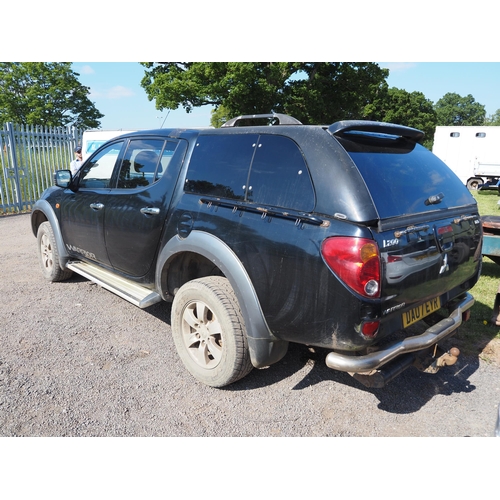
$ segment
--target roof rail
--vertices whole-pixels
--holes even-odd
[[[347,120],[334,123],[328,127],[328,131],[333,135],[341,135],[347,132],[352,131],[371,132],[399,136],[413,140],[416,142],[420,141],[425,135],[423,131],[413,128],[397,124],[372,121],[356,120]]]
[[[241,115],[232,119],[231,119],[223,124],[222,127],[232,127],[243,126],[238,124],[244,120],[257,120],[262,119],[277,120],[278,123],[273,123],[270,121],[269,125],[302,125],[302,123],[296,119],[288,115],[276,113],[272,113],[268,114]]]

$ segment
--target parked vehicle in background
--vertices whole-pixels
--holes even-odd
[[[107,141],[116,137],[124,134],[134,132],[130,130],[87,130],[83,132],[82,141],[82,156],[83,162],[100,147]]]
[[[418,143],[424,137],[422,131],[393,124],[361,121],[341,121],[328,126],[305,126],[287,115],[252,115],[233,118],[220,129],[163,129],[125,134],[104,144],[85,161],[75,178],[66,170],[55,172],[55,186],[47,190],[33,208],[31,220],[44,276],[51,281],[63,281],[76,271],[143,309],[162,300],[172,301],[171,328],[179,355],[191,375],[206,384],[220,388],[242,378],[254,368],[269,366],[284,358],[290,341],[329,350],[325,362],[330,368],[348,372],[366,386],[381,387],[411,365],[432,373],[457,361],[458,349],[441,350],[439,346],[467,319],[474,300],[469,292],[480,276],[482,231],[476,201],[454,173],[434,155]]]
[[[476,189],[486,187],[497,187],[500,177],[500,126],[437,126],[435,133],[432,151],[452,169],[469,189]]]

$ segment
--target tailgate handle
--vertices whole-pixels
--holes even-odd
[[[428,230],[430,226],[428,225],[423,225],[421,226],[410,226],[407,228],[408,229],[395,231],[394,234],[395,238],[400,238],[404,235],[410,234],[411,233],[415,233]]]
[[[438,194],[430,196],[430,197],[426,199],[424,203],[426,206],[430,205],[439,204],[442,200],[444,198],[444,194],[442,193],[438,193]]]

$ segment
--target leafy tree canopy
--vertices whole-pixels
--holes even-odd
[[[423,131],[425,135],[423,142],[424,146],[431,148],[437,119],[433,102],[425,97],[424,93],[418,92],[409,92],[405,90],[392,87],[381,92],[374,101],[365,107],[365,117],[368,119],[389,122],[416,128]]]
[[[217,128],[219,128],[226,122],[232,118],[234,117],[228,113],[226,109],[222,104],[221,106],[220,106],[216,109],[212,110],[211,115],[211,125]]]
[[[7,122],[29,125],[66,126],[70,125],[80,128],[98,128],[100,124],[99,119],[104,116],[95,107],[88,97],[89,89],[81,84],[77,79],[79,75],[71,70],[71,63],[17,62],[2,62],[0,66],[0,123]]]
[[[472,95],[468,95],[463,97],[455,93],[447,93],[435,104],[435,108],[437,116],[437,125],[442,126],[472,126],[483,125],[485,121],[485,106],[477,103]]]
[[[485,125],[498,126],[500,126],[500,109],[497,109],[495,113],[485,119]]]
[[[215,108],[212,123],[220,125],[225,118],[241,115],[276,112],[289,114],[304,123],[330,123],[340,120],[363,117],[364,106],[370,103],[385,84],[388,70],[380,68],[376,63],[348,63],[338,62],[302,63],[286,62],[264,63],[227,62],[193,63],[142,63],[146,70],[141,84],[150,100],[155,100],[157,109],[177,109],[180,105],[189,113],[195,107],[211,104]]]

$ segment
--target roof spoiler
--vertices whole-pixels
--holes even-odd
[[[271,113],[268,114],[241,115],[232,119],[231,119],[223,124],[222,127],[233,127],[242,126],[238,123],[244,120],[251,120],[270,119],[270,125],[302,125],[302,123],[296,119],[288,115],[276,113]],[[277,121],[277,123],[273,122]]]
[[[334,123],[328,127],[328,131],[333,135],[341,135],[347,132],[354,131],[379,133],[403,137],[417,142],[421,140],[425,135],[423,131],[413,128],[397,124],[359,120],[347,120]]]

